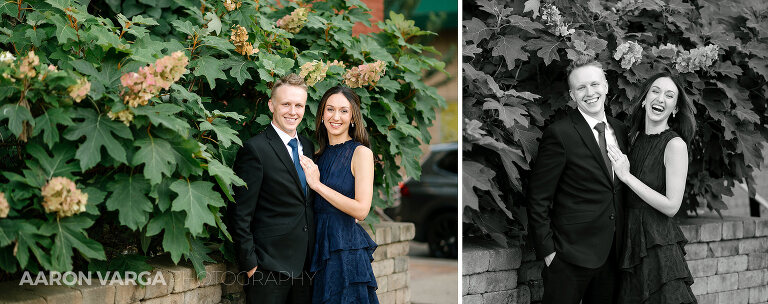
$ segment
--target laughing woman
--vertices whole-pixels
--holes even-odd
[[[632,146],[628,157],[615,147],[609,147],[609,155],[617,177],[631,189],[626,200],[626,222],[624,247],[620,261],[622,281],[619,303],[645,303],[664,304],[697,303],[690,287],[693,280],[685,259],[684,245],[688,242],[673,218],[681,206],[685,188],[688,165],[688,154],[687,143],[691,141],[695,130],[695,121],[692,114],[692,107],[677,80],[671,74],[661,73],[650,78],[643,87],[644,94],[640,95],[630,119],[630,136]]]
[[[364,220],[370,210],[373,192],[374,162],[372,151],[368,148],[369,144],[367,132],[363,126],[360,108],[360,99],[349,87],[337,86],[328,90],[321,99],[316,126],[317,137],[319,148],[315,155],[317,165],[311,159],[302,156],[301,164],[305,172],[308,185],[317,193],[314,203],[316,230],[315,248],[312,260],[311,271],[316,273],[313,281],[314,287],[312,303],[378,303],[376,292],[377,286],[371,265],[373,259],[372,255],[377,246],[361,226],[355,220]]]

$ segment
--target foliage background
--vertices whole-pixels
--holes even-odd
[[[225,8],[224,1],[177,0],[77,1],[73,0],[17,1],[0,2],[0,49],[13,53],[18,62],[32,50],[40,57],[39,74],[45,74],[46,65],[53,64],[60,71],[45,77],[12,82],[8,77],[0,78],[0,153],[0,189],[10,205],[9,217],[0,219],[0,279],[27,270],[121,270],[146,268],[145,258],[168,251],[174,262],[189,260],[203,277],[202,265],[216,249],[230,259],[229,235],[221,218],[226,204],[231,202],[230,185],[243,183],[229,168],[242,141],[262,130],[271,121],[267,107],[269,84],[282,75],[300,72],[300,67],[309,61],[343,60],[345,67],[330,67],[324,79],[309,89],[308,111],[298,131],[311,136],[317,104],[323,92],[342,81],[345,71],[362,63],[386,62],[386,74],[378,81],[355,90],[362,98],[362,109],[373,150],[377,154],[374,207],[388,206],[392,188],[402,179],[397,169],[404,166],[406,175],[419,178],[420,143],[431,141],[427,129],[435,118],[433,110],[446,102],[420,80],[424,70],[444,70],[438,51],[413,41],[417,37],[435,34],[419,29],[396,13],[380,24],[381,32],[353,37],[350,30],[355,22],[368,23],[369,11],[362,2],[334,0],[319,2],[240,1],[236,9]],[[188,72],[167,90],[152,98],[148,105],[133,108],[122,103],[120,77],[179,50],[189,58]],[[64,219],[43,211],[40,188],[54,175],[71,178],[88,197],[87,211]],[[302,28],[294,34],[276,26],[276,21],[301,7],[310,9]],[[230,39],[231,29],[238,24],[248,31],[248,42],[260,51],[250,56],[239,54]],[[66,91],[83,76],[91,83],[89,94],[82,102],[73,102]],[[109,119],[107,113],[131,110],[135,119],[128,125]]]
[[[463,130],[463,192],[465,236],[484,235],[506,244],[519,242],[527,224],[524,209],[527,178],[543,129],[575,105],[567,95],[566,68],[573,59],[582,56],[595,58],[604,65],[609,84],[607,114],[623,120],[627,118],[632,104],[630,99],[641,93],[639,87],[645,79],[663,70],[669,70],[684,78],[685,92],[695,105],[697,126],[696,137],[689,147],[691,154],[683,212],[706,206],[715,211],[727,208],[721,200],[736,182],[746,182],[753,195],[754,189],[751,172],[764,162],[760,148],[768,139],[766,105],[768,65],[768,6],[764,1],[750,0],[724,1],[702,0],[633,0],[611,1],[585,0],[519,0],[511,1],[464,1],[463,32],[464,121]],[[693,72],[677,62],[706,62],[706,56],[698,52],[708,45],[717,45],[714,63],[693,65]],[[618,46],[631,40],[643,49],[631,48],[629,54],[616,54]],[[665,53],[662,49],[671,43],[675,52]],[[560,11],[554,15],[552,7]]]

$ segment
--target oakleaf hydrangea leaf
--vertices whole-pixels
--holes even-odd
[[[141,148],[134,154],[131,164],[137,166],[144,163],[144,174],[149,180],[151,184],[156,184],[160,183],[164,175],[170,177],[175,167],[175,160],[173,154],[169,153],[172,149],[171,145],[163,139],[151,137],[138,140],[133,144]]]
[[[200,125],[200,131],[207,131],[211,130],[215,133],[219,140],[219,143],[224,147],[228,147],[234,142],[241,146],[242,146],[242,142],[240,138],[237,137],[237,132],[233,130],[221,119],[215,119],[213,123],[203,120]]]
[[[54,243],[50,252],[53,269],[62,272],[72,270],[72,263],[73,249],[77,249],[84,257],[91,259],[106,260],[104,249],[100,243],[87,237],[85,230],[93,224],[93,220],[83,215],[68,217],[44,224],[40,229],[40,233],[44,235],[54,235]]]
[[[50,149],[52,146],[59,141],[59,133],[57,125],[71,126],[74,124],[67,112],[65,108],[53,108],[46,111],[35,119],[35,127],[31,135],[34,137],[42,133],[43,142],[47,144]]]
[[[169,210],[152,219],[147,226],[147,236],[152,236],[158,234],[161,230],[165,230],[162,243],[163,249],[171,254],[171,259],[177,264],[183,254],[189,254],[190,245],[186,235],[188,230],[184,225],[185,217],[184,213],[171,211]]]
[[[8,118],[8,126],[12,133],[18,137],[23,131],[24,122],[29,122],[33,126],[35,125],[35,121],[32,116],[29,110],[23,106],[16,104],[6,104],[0,108],[0,122]]]
[[[111,157],[123,163],[127,163],[126,154],[122,144],[112,134],[132,141],[133,137],[129,128],[122,123],[113,121],[105,115],[100,115],[90,109],[82,109],[76,112],[76,117],[84,119],[69,128],[64,132],[64,137],[69,140],[75,141],[85,135],[86,141],[80,144],[77,150],[76,157],[80,162],[81,169],[84,171],[93,167],[101,161],[101,149],[104,148]]]
[[[206,246],[202,241],[194,238],[191,238],[190,242],[192,249],[189,253],[185,255],[190,261],[195,269],[197,276],[198,280],[202,280],[207,274],[203,263],[206,262],[212,263],[216,261],[211,258],[206,254],[211,253],[212,250]]]
[[[204,76],[212,90],[216,85],[215,79],[227,79],[226,75],[224,74],[222,64],[220,60],[214,58],[209,56],[205,56],[193,62],[197,65],[195,66],[193,74],[196,76]]]
[[[500,37],[492,51],[492,56],[502,56],[507,64],[507,68],[510,70],[514,69],[516,59],[524,60],[528,60],[528,53],[521,48],[525,45],[525,42],[515,35],[508,35],[506,36]]]
[[[180,106],[172,104],[159,104],[152,106],[148,106],[138,107],[132,110],[136,116],[146,116],[154,126],[163,126],[175,131],[181,136],[186,137],[189,132],[189,124],[175,115],[173,115],[183,110]]]
[[[31,252],[42,266],[48,269],[52,269],[51,260],[51,256],[48,251],[51,246],[51,242],[49,238],[39,232],[37,227],[39,221],[32,221],[4,219],[3,221],[0,221],[0,229],[8,233],[16,238],[17,244],[16,258],[22,269],[27,267]]]
[[[211,159],[208,164],[208,171],[211,176],[214,176],[219,185],[223,189],[224,193],[229,200],[234,202],[234,199],[231,194],[231,185],[242,186],[246,186],[245,182],[241,178],[237,177],[232,169],[222,164],[216,159]]]
[[[215,220],[213,215],[208,207],[209,205],[220,207],[226,205],[218,192],[212,190],[213,184],[206,181],[199,181],[177,180],[171,184],[170,189],[179,195],[172,202],[172,211],[182,211],[186,212],[185,226],[189,229],[192,235],[200,235],[203,231],[204,223],[215,227]]]
[[[152,204],[146,195],[150,189],[150,185],[141,174],[135,174],[131,176],[124,174],[119,174],[112,183],[106,187],[112,193],[106,202],[106,206],[109,211],[118,210],[118,218],[121,224],[126,226],[134,230],[141,228],[147,223],[149,211],[152,211]]]
[[[75,151],[71,145],[67,143],[62,143],[55,146],[51,151],[53,155],[52,158],[49,154],[42,146],[32,143],[27,145],[26,150],[34,159],[34,161],[28,161],[27,164],[38,173],[42,175],[42,180],[46,181],[54,177],[59,176],[73,178],[72,172],[79,171],[79,165],[74,161]]]

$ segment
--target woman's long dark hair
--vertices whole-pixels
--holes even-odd
[[[354,125],[349,128],[348,133],[352,139],[359,142],[366,147],[370,147],[368,134],[364,126],[360,106],[360,97],[352,90],[346,86],[338,85],[325,92],[321,99],[317,114],[316,125],[316,136],[319,146],[318,150],[315,153],[316,156],[322,154],[329,144],[328,133],[323,121],[325,107],[330,96],[341,93],[350,103],[350,108],[352,115],[351,121]]]
[[[693,111],[693,106],[687,96],[679,79],[668,72],[661,72],[649,78],[642,86],[642,93],[634,98],[632,110],[629,121],[630,127],[630,138],[633,142],[638,134],[645,131],[645,118],[646,112],[642,104],[646,97],[654,81],[662,77],[666,77],[670,78],[678,89],[678,93],[676,106],[678,110],[674,116],[670,115],[668,119],[668,123],[671,129],[677,133],[686,143],[690,143],[693,139],[695,132],[696,124]]]

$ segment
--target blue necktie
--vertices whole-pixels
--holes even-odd
[[[301,185],[305,195],[307,190],[307,186],[305,174],[300,164],[298,149],[298,142],[296,138],[292,138],[287,144],[292,148],[292,153],[294,165],[297,171]]]

